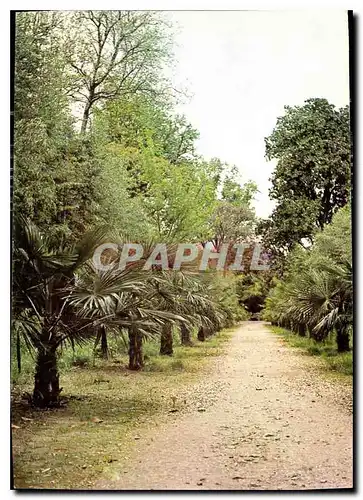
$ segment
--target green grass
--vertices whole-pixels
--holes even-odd
[[[353,352],[341,353],[337,353],[335,342],[331,337],[322,342],[318,342],[311,338],[300,336],[280,327],[270,326],[270,329],[284,339],[285,342],[292,347],[300,349],[307,354],[313,356],[319,356],[324,362],[327,369],[348,376],[353,376]]]
[[[111,476],[116,469],[126,462],[135,442],[135,435],[141,436],[150,427],[174,418],[176,414],[169,411],[175,408],[182,412],[194,403],[186,394],[191,386],[207,374],[210,361],[224,352],[234,330],[225,330],[201,343],[193,337],[194,347],[184,347],[180,345],[179,338],[175,338],[174,356],[160,356],[158,342],[148,342],[143,345],[147,359],[144,371],[131,373],[126,367],[127,357],[124,345],[115,346],[114,341],[110,339],[112,358],[106,361],[93,357],[92,345],[76,348],[75,353],[70,349],[65,349],[59,361],[60,371],[60,382],[67,405],[62,408],[50,411],[37,411],[28,407],[20,398],[23,391],[32,391],[34,361],[25,352],[23,358],[23,371],[19,377],[13,366],[13,393],[15,397],[12,406],[12,423],[19,427],[12,430],[12,436],[15,488],[69,488],[90,489],[102,475]]]

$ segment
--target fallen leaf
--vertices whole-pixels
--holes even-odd
[[[242,478],[244,477],[239,476],[235,476],[231,478],[234,480],[244,479]]]
[[[21,417],[22,420],[27,421],[33,421],[33,419],[25,417]]]
[[[11,424],[11,428],[14,429],[19,429],[20,427],[14,424]]]
[[[45,473],[51,470],[50,469],[50,468],[47,468],[45,469],[40,472]]]

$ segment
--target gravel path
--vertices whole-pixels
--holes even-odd
[[[144,434],[135,443],[134,453],[124,468],[120,468],[115,479],[110,481],[101,481],[95,486],[100,489],[121,490],[143,489],[148,490],[264,490],[352,488],[352,439],[351,388],[338,383],[332,383],[317,375],[316,360],[302,355],[288,347],[261,322],[248,322],[239,328],[231,341],[227,354],[219,358],[206,382],[195,389],[208,395],[212,390],[211,404],[195,407],[191,413],[171,415],[172,421],[168,421]]]

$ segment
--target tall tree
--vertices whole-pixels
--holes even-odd
[[[99,189],[98,184],[100,166],[92,144],[75,133],[66,95],[67,80],[66,63],[63,51],[62,31],[64,27],[64,19],[57,13],[31,12],[17,14],[17,23],[15,53],[15,133],[14,156],[14,210],[30,219],[57,239],[64,237],[74,241],[93,222],[97,206]]]
[[[161,76],[162,69],[169,57],[170,49],[170,41],[166,33],[166,23],[159,14],[149,11],[81,11],[74,13],[71,22],[71,29],[68,46],[73,46],[75,50],[69,50],[69,62],[72,69],[73,78],[70,93],[76,102],[81,103],[82,111],[82,120],[81,131],[85,133],[92,110],[97,103],[127,95],[131,96],[140,93],[149,95],[156,99],[165,94],[168,86]]]
[[[285,106],[285,115],[278,118],[275,128],[270,136],[265,139],[266,147],[266,156],[268,160],[277,159],[276,168],[271,178],[272,186],[270,193],[271,199],[276,201],[276,206],[269,220],[262,225],[262,230],[270,244],[276,251],[285,249],[289,250],[295,242],[303,243],[304,239],[311,239],[317,228],[322,228],[331,221],[333,214],[349,201],[351,180],[351,143],[348,107],[337,109],[324,98],[307,99],[303,106]]]
[[[191,241],[203,241],[209,234],[209,220],[214,209],[216,201],[217,189],[215,178],[214,166],[204,161],[196,160],[173,164],[162,158],[156,156],[153,152],[153,144],[149,140],[148,147],[143,149],[143,160],[141,174],[141,179],[146,188],[143,198],[143,205],[154,228],[155,234],[168,240]]]
[[[247,243],[251,238],[254,232],[256,221],[255,212],[251,204],[257,191],[257,187],[255,183],[251,181],[241,184],[238,180],[238,172],[236,167],[223,166],[227,173],[222,185],[221,197],[216,204],[214,211],[210,220],[211,234],[211,240],[217,252],[219,252],[222,245],[228,243],[229,245],[229,254],[226,264],[234,260],[235,251],[232,246],[237,243]]]

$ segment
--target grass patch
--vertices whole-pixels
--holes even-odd
[[[289,346],[300,349],[307,354],[313,356],[319,356],[324,362],[327,369],[344,375],[351,376],[353,375],[353,352],[341,353],[337,353],[335,342],[331,337],[322,342],[318,342],[311,338],[300,336],[280,327],[270,326],[271,331],[279,335]]]
[[[142,439],[144,430],[176,415],[169,410],[182,404],[179,396],[185,388],[198,381],[204,374],[210,360],[223,353],[234,329],[223,331],[202,343],[193,338],[193,347],[183,347],[175,337],[174,357],[158,355],[159,347],[157,342],[145,342],[144,349],[147,358],[145,370],[141,372],[131,372],[126,369],[127,355],[124,347],[117,350],[113,345],[113,357],[106,361],[93,357],[93,346],[65,350],[60,360],[60,382],[68,402],[64,408],[48,411],[32,410],[20,400],[20,394],[25,391],[31,392],[34,363],[24,354],[23,371],[20,376],[13,375],[16,381],[12,392],[18,395],[12,405],[12,423],[19,427],[12,429],[12,438],[15,488],[91,489],[102,474],[109,476],[127,460],[132,451],[137,434]]]

